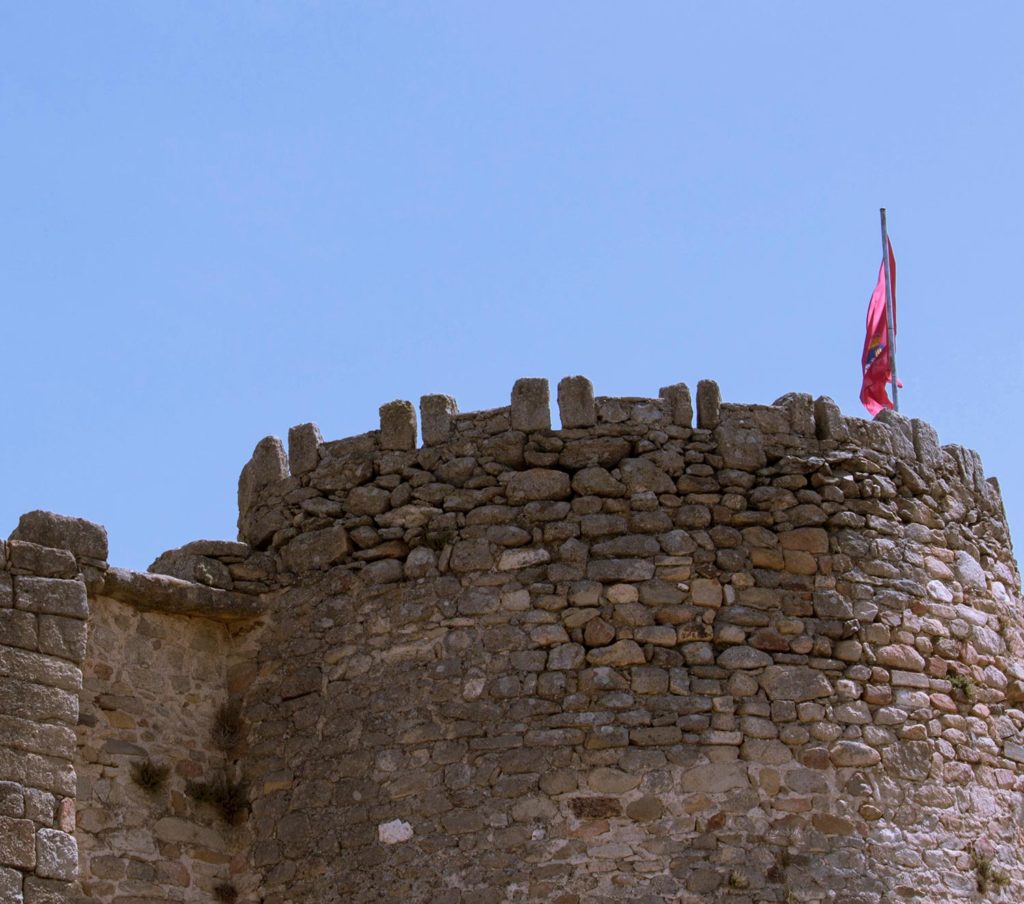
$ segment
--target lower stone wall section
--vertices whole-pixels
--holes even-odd
[[[244,888],[246,828],[224,821],[215,805],[197,801],[188,792],[190,782],[217,782],[238,777],[235,763],[237,740],[214,737],[220,710],[227,702],[229,628],[208,619],[146,612],[102,596],[93,599],[78,736],[78,838],[81,851],[80,902],[128,903],[214,901],[217,886]]]

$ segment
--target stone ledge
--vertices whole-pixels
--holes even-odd
[[[127,570],[118,568],[112,568],[105,573],[100,594],[130,605],[140,610],[155,611],[171,614],[203,617],[221,621],[255,618],[264,614],[265,606],[258,597],[217,589],[168,576]]]

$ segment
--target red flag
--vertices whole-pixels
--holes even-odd
[[[869,301],[866,326],[866,336],[862,356],[862,367],[863,379],[860,398],[872,417],[884,408],[893,409],[893,405],[886,391],[886,384],[892,381],[892,371],[886,312],[885,263],[883,259],[876,285]],[[894,334],[897,330],[896,321],[896,267],[892,244],[888,242]]]

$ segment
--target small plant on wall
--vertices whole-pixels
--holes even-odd
[[[241,705],[238,701],[229,701],[219,707],[215,714],[211,734],[211,739],[216,747],[221,750],[227,752],[235,748],[241,740],[242,734]]]
[[[239,894],[235,886],[230,883],[221,883],[214,888],[214,896],[216,900],[225,904],[234,904],[238,901]]]
[[[234,781],[225,773],[207,782],[189,781],[186,786],[186,794],[196,802],[213,806],[225,822],[231,825],[237,825],[242,819],[248,805],[247,796],[248,786],[242,781]]]
[[[149,794],[156,795],[164,786],[170,771],[167,765],[159,764],[148,758],[131,764],[131,775],[134,783]]]
[[[954,689],[960,693],[967,702],[973,703],[976,699],[976,686],[969,676],[953,671],[947,675],[947,680]]]

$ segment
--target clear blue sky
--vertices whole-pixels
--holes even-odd
[[[971,445],[1001,482],[1019,545],[1024,527],[1024,467],[1019,453],[1024,380],[1020,261],[1024,238],[1023,4],[1015,3],[664,3],[19,2],[1,0],[0,16],[0,296],[3,302],[0,536],[28,509],[45,508],[101,521],[110,531],[112,563],[143,569],[162,551],[195,538],[234,538],[236,475],[261,437],[313,419],[331,439],[376,428],[379,404],[432,392],[452,393],[464,410],[502,405],[519,376],[588,375],[601,395],[652,395],[671,382],[717,378],[726,401],[769,403],[788,390],[828,395],[857,416],[864,315],[880,258],[878,207],[887,206],[899,268],[902,410],[935,424],[942,441]]]

